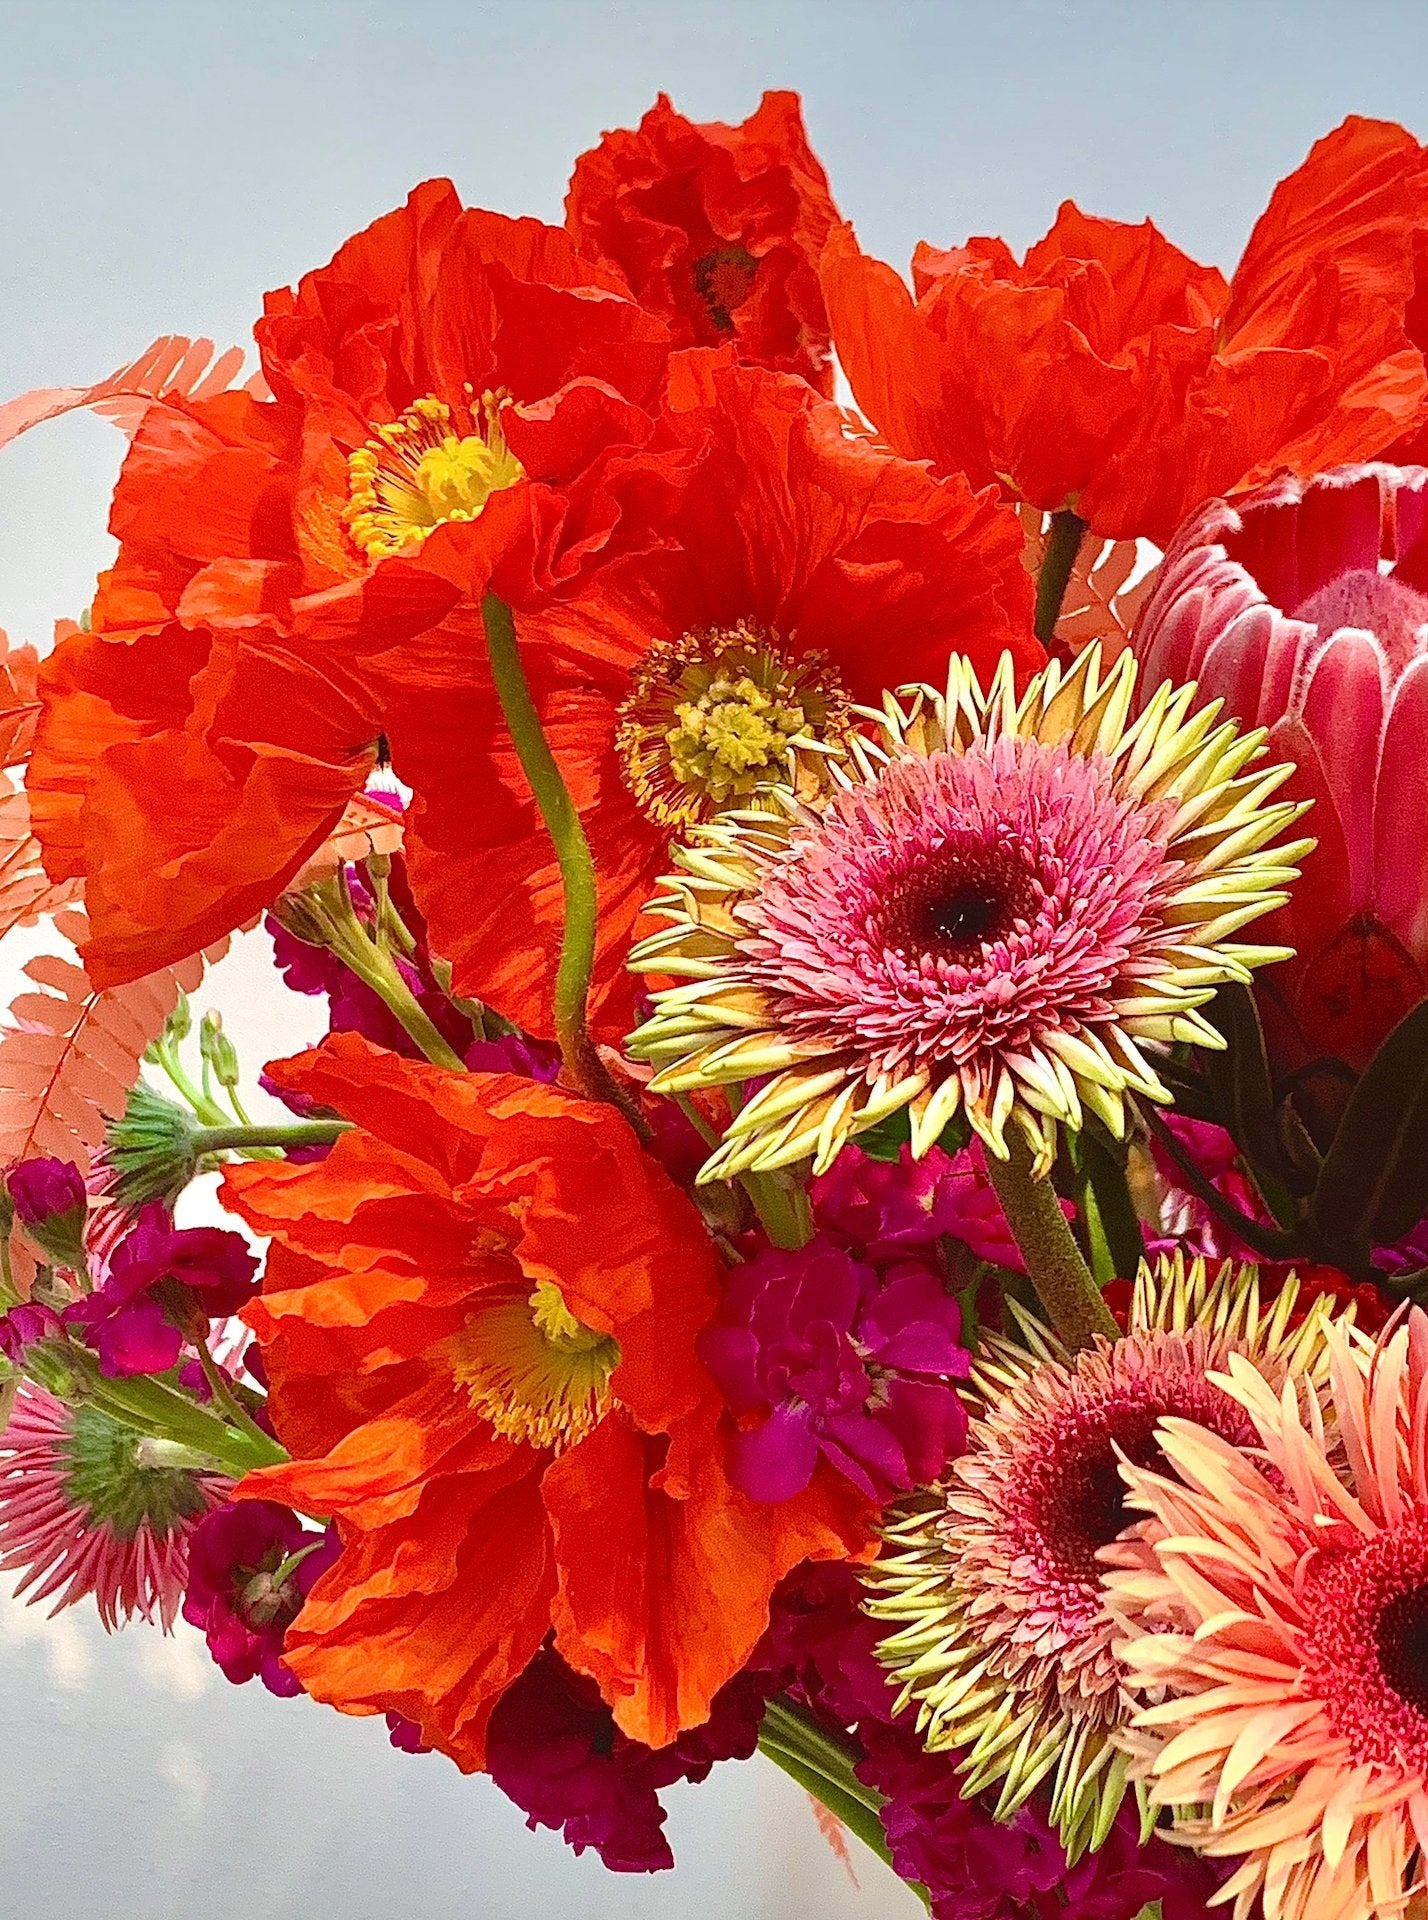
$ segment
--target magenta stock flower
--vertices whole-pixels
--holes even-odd
[[[558,1829],[577,1854],[593,1847],[610,1871],[653,1872],[674,1866],[657,1791],[682,1780],[703,1781],[717,1761],[748,1757],[755,1749],[766,1693],[758,1675],[740,1674],[715,1695],[708,1721],[660,1750],[652,1749],[620,1733],[594,1682],[573,1671],[552,1648],[543,1649],[498,1701],[490,1719],[487,1743],[487,1767],[496,1785],[528,1815],[527,1825]],[[406,1743],[405,1728],[395,1728],[392,1741]]]
[[[112,1253],[102,1285],[64,1309],[63,1321],[82,1330],[84,1339],[98,1352],[101,1371],[111,1377],[166,1371],[178,1361],[185,1339],[206,1332],[205,1321],[233,1316],[252,1296],[258,1263],[240,1235],[218,1228],[174,1229],[166,1209],[158,1202],[145,1206],[132,1229]]]
[[[757,1417],[736,1436],[732,1460],[733,1482],[756,1500],[786,1500],[808,1486],[820,1455],[869,1497],[879,1501],[939,1477],[965,1434],[965,1416],[953,1382],[969,1373],[969,1356],[958,1343],[961,1316],[940,1275],[909,1261],[882,1275],[826,1241],[817,1239],[795,1253],[767,1248],[733,1270],[725,1284],[719,1323],[705,1330],[698,1343],[701,1357],[736,1415]]]
[[[1173,542],[1134,639],[1147,689],[1166,676],[1192,680],[1247,725],[1266,727],[1274,756],[1296,764],[1285,793],[1316,803],[1306,824],[1319,842],[1289,900],[1264,926],[1264,937],[1294,947],[1294,957],[1259,983],[1271,1037],[1294,1065],[1326,1053],[1360,1067],[1399,1018],[1428,993],[1428,861],[1424,854],[1424,811],[1428,782],[1428,472],[1422,468],[1345,467],[1309,481],[1286,477],[1241,500],[1211,502],[1187,524]]]
[[[257,1677],[270,1692],[291,1698],[302,1690],[297,1678],[281,1663],[284,1635],[322,1571],[335,1560],[340,1549],[335,1533],[325,1536],[308,1531],[291,1510],[266,1500],[219,1506],[200,1523],[190,1544],[188,1591],[183,1603],[183,1618],[203,1631],[211,1655],[227,1679],[239,1685]]]
[[[87,1205],[87,1194],[83,1176],[73,1163],[53,1157],[25,1160],[12,1167],[4,1179],[19,1218],[26,1225],[40,1224],[50,1218],[84,1210]]]
[[[854,1146],[847,1146],[827,1173],[811,1183],[810,1193],[820,1229],[876,1263],[929,1251],[946,1236],[965,1244],[977,1258],[1014,1271],[1024,1271],[1024,1263],[986,1171],[985,1153],[979,1140],[951,1156],[936,1146],[918,1162],[905,1142],[895,1163],[876,1159]],[[1075,1213],[1069,1202],[1062,1203],[1068,1218]]]
[[[188,1576],[191,1536],[224,1484],[179,1468],[140,1465],[135,1434],[93,1406],[69,1407],[29,1382],[22,1384],[0,1443],[0,1570],[23,1572],[16,1592],[35,1602],[56,1596],[55,1612],[92,1594],[108,1630],[134,1616],[170,1627],[177,1616]]]

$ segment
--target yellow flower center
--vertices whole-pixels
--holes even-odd
[[[662,826],[681,827],[731,807],[757,805],[759,794],[777,784],[790,784],[805,797],[827,786],[827,759],[839,752],[848,717],[849,699],[820,654],[789,655],[774,638],[742,622],[733,628],[704,630],[652,646],[637,668],[631,693],[622,706],[616,739],[627,784],[648,817]]]
[[[391,423],[378,427],[366,444],[348,456],[348,500],[342,514],[353,542],[374,560],[413,554],[439,524],[474,521],[493,493],[512,486],[523,477],[523,467],[507,447],[500,417],[505,402],[488,393],[480,401],[480,418],[465,435],[456,431],[450,406],[432,396],[418,400]]]
[[[610,1378],[621,1356],[614,1337],[585,1326],[570,1311],[556,1285],[543,1280],[526,1299],[505,1299],[480,1310],[448,1346],[454,1377],[468,1391],[473,1410],[507,1438],[558,1451],[579,1441],[594,1429],[611,1405]]]

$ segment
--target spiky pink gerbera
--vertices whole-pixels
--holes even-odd
[[[199,1519],[220,1499],[225,1483],[179,1467],[141,1465],[135,1455],[139,1437],[93,1406],[71,1407],[29,1382],[20,1385],[7,1428],[0,1438],[0,1571],[23,1573],[15,1591],[33,1604],[57,1595],[54,1613],[92,1594],[108,1631],[136,1615],[170,1630],[182,1603],[187,1578],[189,1538]]]
[[[736,1114],[702,1178],[778,1168],[808,1156],[823,1171],[846,1140],[900,1108],[909,1109],[913,1156],[921,1158],[961,1109],[992,1155],[1007,1158],[1006,1126],[1014,1122],[1043,1170],[1053,1158],[1057,1124],[1079,1127],[1087,1110],[1120,1135],[1127,1095],[1168,1100],[1150,1056],[1173,1041],[1222,1044],[1196,1010],[1226,980],[1239,980],[1283,950],[1239,943],[1236,932],[1278,903],[1308,842],[1272,845],[1300,809],[1270,801],[1289,769],[1244,770],[1261,752],[1261,737],[1216,724],[1216,708],[1195,706],[1195,688],[1160,687],[1138,720],[1128,721],[1137,668],[1126,654],[1103,679],[1094,648],[1064,676],[1051,666],[1017,700],[1007,657],[985,693],[965,660],[953,658],[945,696],[917,687],[887,698],[880,737],[852,738],[840,790],[817,812],[788,795],[775,812],[728,814],[700,829],[652,912],[673,922],[631,955],[636,969],[689,980],[655,996],[655,1015],[632,1040],[631,1052],[657,1066],[654,1089],[671,1093],[765,1078]]]
[[[1218,1371],[1236,1354],[1276,1391],[1286,1379],[1323,1377],[1327,1370],[1328,1302],[1313,1301],[1302,1314],[1297,1281],[1289,1280],[1272,1301],[1262,1299],[1256,1269],[1186,1264],[1178,1257],[1140,1268],[1125,1335],[1068,1354],[1054,1336],[1014,1310],[1016,1337],[983,1334],[972,1373],[972,1392],[980,1403],[965,1451],[942,1484],[908,1497],[885,1517],[883,1550],[864,1576],[871,1614],[891,1624],[878,1652],[897,1677],[930,1751],[958,1751],[967,1794],[1001,1783],[996,1816],[1010,1819],[1044,1779],[1051,1779],[1051,1816],[1072,1859],[1107,1836],[1127,1785],[1129,1761],[1117,1744],[1129,1710],[1113,1645],[1117,1626],[1105,1603],[1101,1555],[1138,1517],[1125,1511],[1120,1463],[1156,1459],[1159,1423],[1169,1414],[1196,1421],[1238,1447],[1255,1439],[1249,1415],[1217,1385]]]
[[[1152,1805],[1175,1808],[1179,1835],[1210,1856],[1245,1856],[1221,1892],[1242,1920],[1262,1901],[1266,1920],[1394,1920],[1421,1912],[1428,1847],[1428,1318],[1418,1309],[1373,1342],[1343,1326],[1330,1329],[1330,1385],[1302,1381],[1278,1394],[1237,1357],[1220,1383],[1255,1425],[1257,1446],[1246,1452],[1199,1425],[1167,1419],[1157,1434],[1176,1479],[1129,1465],[1125,1471],[1134,1503],[1149,1513],[1141,1541],[1117,1544],[1123,1570],[1107,1574],[1111,1603],[1128,1630],[1117,1646],[1129,1683],[1152,1702],[1137,1714],[1129,1736]]]

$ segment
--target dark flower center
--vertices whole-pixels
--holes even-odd
[[[884,944],[912,958],[928,955],[958,964],[972,965],[988,947],[1012,934],[1017,924],[1035,918],[1041,892],[1026,862],[1012,849],[961,836],[944,843],[928,860],[893,880],[879,929]]]
[[[720,332],[733,331],[733,314],[747,298],[753,286],[759,264],[757,258],[742,245],[734,244],[712,250],[694,263],[693,274],[696,291],[707,307],[711,323]]]
[[[1385,1607],[1380,1617],[1376,1635],[1380,1663],[1387,1683],[1411,1708],[1428,1717],[1428,1584],[1401,1593]]]
[[[1306,1674],[1336,1733],[1348,1742],[1357,1762],[1428,1770],[1428,1513],[1419,1512],[1353,1548],[1324,1554],[1311,1566],[1304,1588],[1305,1629],[1303,1643]]]

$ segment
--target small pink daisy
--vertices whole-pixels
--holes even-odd
[[[655,1014],[631,1041],[632,1054],[655,1065],[654,1090],[673,1093],[764,1079],[738,1110],[702,1178],[771,1170],[810,1156],[821,1173],[848,1139],[903,1107],[909,1109],[913,1157],[925,1154],[960,1110],[995,1157],[1006,1159],[1009,1122],[1024,1136],[1039,1172],[1051,1163],[1059,1123],[1079,1128],[1088,1112],[1121,1136],[1127,1095],[1167,1101],[1152,1057],[1172,1043],[1223,1044],[1196,1011],[1223,984],[1285,952],[1238,941],[1240,929],[1281,902],[1309,841],[1272,844],[1302,809],[1270,800],[1289,768],[1244,770],[1261,755],[1262,734],[1242,735],[1187,688],[1161,687],[1131,722],[1136,662],[1125,654],[1103,679],[1094,648],[1064,676],[1051,666],[1016,700],[1008,661],[984,694],[966,660],[953,657],[945,696],[917,687],[887,698],[879,738],[853,738],[836,793],[816,812],[785,791],[781,811],[731,813],[696,830],[653,913],[673,923],[634,950],[632,967],[687,981],[655,995]]]
[[[70,1407],[29,1382],[21,1383],[8,1425],[0,1439],[0,1570],[24,1574],[15,1591],[33,1604],[56,1595],[55,1613],[92,1594],[108,1631],[134,1616],[171,1628],[183,1600],[187,1578],[189,1537],[200,1519],[218,1501],[226,1484],[177,1467],[140,1465],[135,1456],[138,1437],[93,1406]]]

